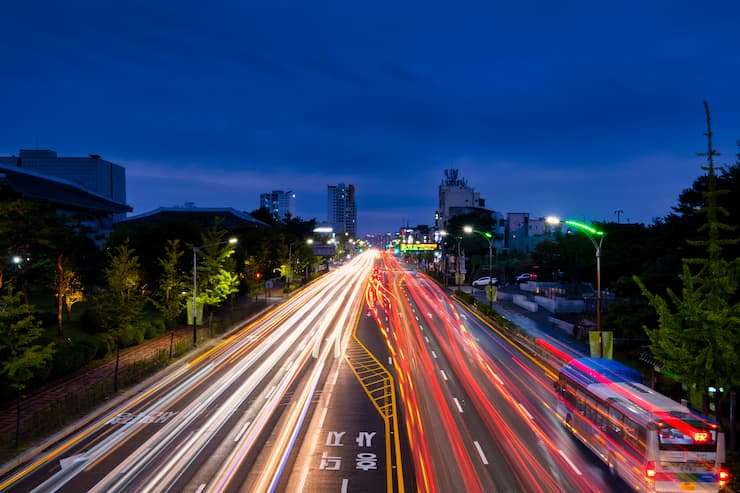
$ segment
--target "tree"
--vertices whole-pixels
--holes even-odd
[[[61,269],[57,272],[62,272],[63,278],[57,285],[61,289],[57,292],[57,296],[62,298],[66,307],[68,319],[70,317],[72,306],[76,303],[84,300],[84,288],[80,279],[76,272],[68,269]],[[62,320],[61,322],[62,312],[60,308],[58,311],[58,317],[59,335],[62,335],[61,326],[62,328]]]
[[[35,320],[33,313],[33,307],[22,301],[20,292],[15,291],[12,284],[8,284],[0,299],[0,376],[4,377],[11,387],[17,390],[18,395],[16,433],[16,447],[19,442],[20,420],[20,395],[37,370],[43,367],[53,356],[53,343],[45,344],[40,344],[39,340],[43,335],[44,331],[39,321]]]
[[[63,337],[63,327],[62,314],[65,301],[62,293],[65,289],[65,271],[72,265],[81,265],[80,261],[74,262],[96,249],[92,237],[92,229],[87,225],[89,220],[95,217],[94,213],[81,210],[60,212],[54,204],[20,198],[0,202],[0,251],[4,250],[27,260],[19,264],[14,274],[28,303],[28,285],[29,279],[42,286],[51,286],[57,305],[57,321],[59,337]]]
[[[159,280],[157,291],[152,301],[160,312],[167,326],[169,326],[177,320],[178,316],[182,313],[187,295],[185,292],[187,281],[187,277],[184,271],[179,268],[180,260],[183,257],[184,253],[180,247],[180,240],[167,240],[167,244],[165,248],[165,257],[157,259],[162,270],[162,274]]]
[[[138,324],[146,302],[145,289],[141,282],[140,264],[135,252],[128,244],[128,242],[114,248],[113,253],[109,252],[109,266],[104,270],[107,283],[107,291],[96,298],[96,304],[99,308],[104,327],[113,337],[117,347],[140,343],[143,339],[143,330],[137,330]]]
[[[228,231],[219,227],[219,223],[201,235],[201,241],[204,246],[197,249],[200,260],[197,264],[197,275],[198,281],[197,286],[200,293],[198,297],[206,306],[217,306],[238,290],[239,279],[235,273],[235,263],[232,256],[234,252],[233,246],[229,244],[226,238]]]
[[[651,293],[638,277],[634,278],[644,295],[655,309],[658,317],[657,327],[645,329],[651,343],[651,350],[656,358],[665,369],[678,375],[683,382],[705,394],[707,387],[728,388],[740,384],[739,350],[740,332],[740,303],[734,300],[738,286],[739,258],[728,260],[723,257],[723,246],[736,244],[738,239],[723,239],[721,234],[733,231],[734,227],[721,222],[720,216],[727,215],[727,210],[718,205],[718,198],[726,192],[718,189],[713,157],[717,154],[712,147],[710,118],[708,105],[704,102],[707,119],[708,152],[703,155],[707,157],[707,166],[701,166],[707,173],[707,185],[703,203],[696,212],[705,218],[698,231],[706,237],[700,240],[689,240],[689,245],[705,248],[706,258],[693,257],[683,259],[680,277],[682,291],[680,296],[671,289],[667,289],[667,298]],[[707,404],[705,399],[701,406],[707,412]]]

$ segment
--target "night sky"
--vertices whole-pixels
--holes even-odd
[[[128,202],[137,214],[186,203],[251,211],[259,207],[259,193],[292,189],[297,195],[297,217],[326,221],[327,185],[355,184],[359,234],[379,233],[419,224],[433,224],[444,169],[456,168],[493,210],[594,221],[615,221],[621,209],[621,221],[649,223],[669,213],[679,194],[700,175],[706,149],[704,99],[710,104],[718,165],[734,163],[740,131],[740,4],[737,0],[697,1],[560,1],[480,2],[390,1],[357,2],[271,1],[90,1],[28,0],[2,3],[0,55],[0,155],[17,155],[20,149],[54,149],[62,156],[97,154],[126,168]]]

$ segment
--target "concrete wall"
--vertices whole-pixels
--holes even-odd
[[[560,297],[556,297],[552,298],[543,296],[535,296],[534,299],[537,304],[551,313],[581,313],[585,312],[585,302],[581,299],[568,299]]]
[[[526,295],[517,294],[513,294],[513,302],[517,305],[531,312],[536,312],[538,309],[538,305],[534,301],[530,301]]]

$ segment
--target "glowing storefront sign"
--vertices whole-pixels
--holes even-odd
[[[409,251],[432,251],[437,249],[437,243],[415,244],[401,243],[400,248],[402,252]]]

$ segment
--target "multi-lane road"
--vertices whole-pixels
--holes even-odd
[[[158,375],[74,431],[42,448],[34,459],[8,472],[0,480],[0,491],[126,492],[218,492],[223,491],[392,492],[419,491],[442,492],[533,492],[624,491],[593,456],[569,436],[553,411],[552,368],[451,298],[440,287],[393,256],[370,251],[354,258],[208,349]]]

